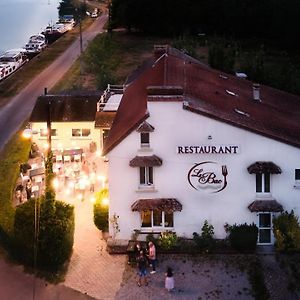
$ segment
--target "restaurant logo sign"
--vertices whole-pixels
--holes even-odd
[[[209,161],[204,161],[206,162],[197,163],[189,170],[188,175],[188,181],[191,186],[196,190],[203,190],[212,193],[216,193],[220,192],[226,188],[227,184],[227,179],[228,171],[226,165],[219,165],[218,163]]]

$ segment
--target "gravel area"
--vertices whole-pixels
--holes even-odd
[[[138,287],[136,280],[137,278],[137,272],[135,267],[129,266],[125,270],[121,287],[116,295],[115,299],[150,299],[190,299],[218,299],[227,300],[237,299],[241,300],[254,299],[251,293],[251,288],[247,274],[246,267],[249,262],[246,256],[223,255],[215,256],[198,256],[176,255],[160,255],[158,262],[157,273],[148,275],[149,285],[147,286]],[[175,286],[175,290],[169,293],[164,287],[164,275],[168,265],[174,270]]]

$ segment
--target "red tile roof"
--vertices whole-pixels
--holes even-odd
[[[210,68],[173,48],[167,48],[165,53],[151,65],[146,66],[138,78],[132,81],[125,91],[118,111],[110,133],[104,146],[104,155],[112,149],[144,120],[148,117],[147,101],[173,101],[183,99],[183,108],[192,112],[204,115],[268,137],[289,144],[300,147],[300,97],[262,85],[260,87],[260,101],[253,100],[253,83],[247,80],[238,78]],[[171,96],[161,95],[147,95],[147,88],[151,87],[150,91],[155,90],[153,86],[164,87],[183,87],[183,95],[174,95],[173,90]]]

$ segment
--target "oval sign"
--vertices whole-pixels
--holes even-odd
[[[197,163],[189,170],[188,175],[188,181],[191,186],[196,190],[206,190],[212,193],[216,193],[221,191],[225,189],[227,185],[227,181],[228,171],[226,165],[219,165],[218,163],[209,161],[204,161],[206,162]]]

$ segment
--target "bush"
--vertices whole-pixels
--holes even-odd
[[[98,229],[107,232],[109,228],[109,209],[108,204],[103,201],[106,197],[108,199],[109,194],[108,189],[102,189],[101,191],[96,193],[96,200],[94,204],[94,223]]]
[[[147,244],[151,241],[152,242],[155,244],[157,244],[158,240],[152,233],[150,233],[146,236],[146,240]]]
[[[233,248],[238,251],[243,252],[254,251],[256,248],[258,234],[258,230],[257,226],[253,223],[250,225],[246,224],[241,224],[239,225],[235,224],[232,226],[228,226],[229,238],[230,243]]]
[[[297,216],[295,216],[293,209],[291,213],[285,212],[273,219],[273,229],[274,235],[276,239],[275,245],[277,250],[286,252],[299,251],[300,249],[300,228],[299,221]]]
[[[37,253],[37,265],[40,269],[57,270],[66,260],[70,258],[72,252],[74,231],[74,211],[73,206],[67,204],[59,201],[55,201],[49,210],[49,203],[43,198],[36,200],[32,199],[17,208],[16,211],[14,227],[15,244],[14,255],[25,263],[33,265],[34,261],[35,219],[35,203],[37,210],[37,216],[39,220],[38,226],[39,230],[38,234]]]
[[[163,250],[169,250],[175,247],[177,243],[177,238],[178,240],[176,233],[169,231],[165,231],[167,232],[161,232],[159,239],[159,244]]]
[[[0,189],[0,237],[2,244],[9,245],[13,236],[14,219],[15,215],[15,210],[12,204],[13,191],[14,191],[16,182],[20,172],[20,163],[28,160],[28,155],[31,145],[30,141],[24,141],[21,137],[21,132],[18,132],[7,144],[1,153],[0,176],[1,174]]]
[[[204,224],[201,230],[201,235],[195,232],[193,234],[193,240],[194,240],[196,244],[198,249],[208,252],[212,251],[215,245],[214,234],[214,229],[213,225],[208,224],[208,221],[206,220],[205,219]]]

